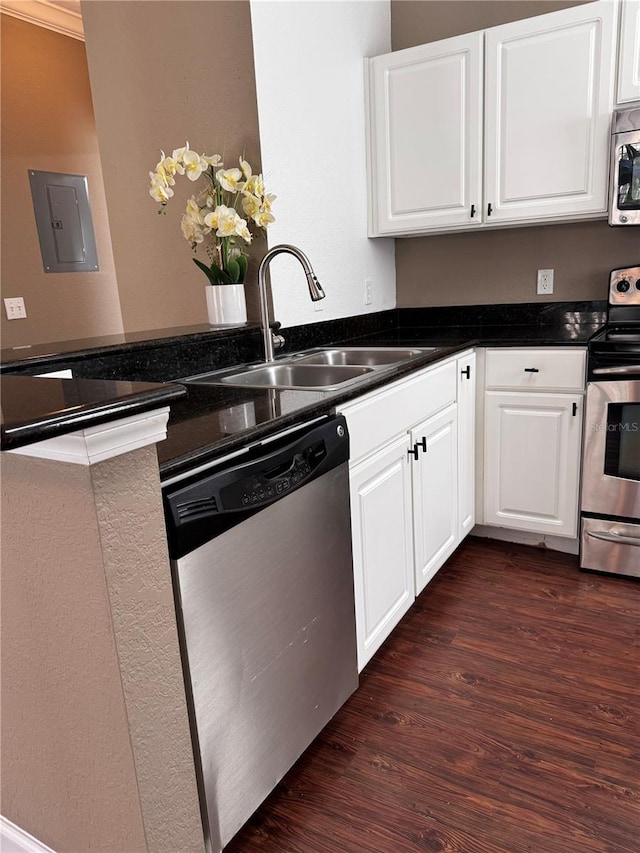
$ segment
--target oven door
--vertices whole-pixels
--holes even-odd
[[[616,133],[612,137],[611,166],[610,170],[611,182],[609,220],[609,225],[640,225],[640,131],[635,130],[623,133]]]
[[[582,512],[636,520],[640,519],[640,380],[590,382],[587,387],[583,468]]]

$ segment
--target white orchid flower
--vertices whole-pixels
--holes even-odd
[[[275,217],[270,213],[265,211],[261,211],[253,218],[256,225],[262,228],[266,228],[271,223],[275,221]]]
[[[239,169],[235,168],[227,170],[218,170],[215,175],[216,179],[222,188],[231,192],[237,192],[243,189],[244,185],[241,183],[242,173]]]
[[[188,140],[185,146],[179,149],[175,149],[172,153],[172,158],[178,162],[182,162],[183,157],[186,151],[190,150]]]
[[[246,243],[251,243],[252,239],[252,236],[248,228],[247,222],[236,214],[237,218],[235,231],[236,235],[244,239]]]
[[[151,185],[150,186],[149,193],[154,200],[165,204],[174,194],[168,185],[163,175],[157,172],[150,172]]]
[[[262,204],[262,212],[271,213],[271,203],[275,200],[277,196],[273,194],[266,194],[263,199]]]
[[[244,191],[260,197],[264,196],[265,190],[262,175],[251,175],[251,176],[244,185]]]
[[[223,164],[221,156],[217,154],[211,156],[203,155],[203,159],[206,161],[209,166],[215,167],[222,166]]]
[[[187,202],[185,215],[187,215],[200,225],[203,226],[206,224],[203,210],[201,208],[195,196],[192,196]]]
[[[246,180],[249,180],[252,174],[252,170],[250,164],[240,156],[239,162],[241,169],[243,175]]]
[[[242,201],[242,208],[245,214],[252,219],[260,212],[261,205],[260,200],[256,196],[249,194],[244,194]]]
[[[216,235],[220,237],[228,237],[235,234],[237,214],[235,210],[224,205],[219,205],[213,212],[205,215],[205,224],[210,227],[216,229]]]
[[[182,160],[187,177],[192,181],[196,181],[208,167],[205,159],[193,151],[187,150],[184,154]]]
[[[184,174],[184,166],[172,157],[164,157],[159,164],[170,183],[174,184],[173,177],[176,173],[180,174]]]
[[[156,201],[164,204],[174,195],[173,190],[161,184],[152,184],[149,191],[152,198]]]

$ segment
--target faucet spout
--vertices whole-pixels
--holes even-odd
[[[265,354],[265,362],[270,362],[274,360],[274,343],[276,348],[284,344],[284,339],[280,336],[274,337],[270,329],[267,290],[267,284],[269,280],[268,271],[270,263],[275,256],[282,253],[290,254],[297,258],[304,270],[311,300],[318,301],[325,298],[325,294],[306,255],[296,247],[288,244],[280,244],[269,250],[264,256],[259,267],[258,276],[262,332]]]

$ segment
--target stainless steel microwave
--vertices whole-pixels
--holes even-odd
[[[610,174],[609,224],[617,226],[628,225],[640,225],[640,104],[615,111],[613,117]]]

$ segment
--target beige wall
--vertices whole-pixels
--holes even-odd
[[[1,662],[2,760],[1,813],[59,853],[144,853],[203,853],[203,841],[163,521],[155,446],[150,446],[90,467],[2,453],[2,581]]]
[[[2,347],[13,346],[121,332],[122,326],[101,171],[84,47],[82,42],[2,14],[1,18],[2,178],[2,297],[23,296],[28,319],[8,321],[2,305]],[[41,257],[28,178],[27,169],[87,175],[100,270],[92,273],[44,273]]]
[[[180,230],[180,220],[186,200],[198,185],[179,179],[165,217],[157,215],[158,206],[148,195],[148,174],[158,162],[160,148],[168,152],[188,142],[198,152],[221,153],[232,164],[243,152],[255,169],[260,161],[259,136],[249,3],[244,0],[222,0],[215,2],[144,0],[109,2],[94,0],[82,3],[88,59],[112,231],[112,236],[125,329],[129,331],[206,322],[204,287],[207,280],[191,261],[192,253]],[[264,243],[253,243],[250,253],[254,261],[247,291],[250,316],[255,317],[255,275],[258,260],[265,249]]]
[[[549,298],[536,296],[536,274],[538,268],[554,268],[555,274],[553,300],[605,299],[609,269],[638,262],[638,233],[631,228],[613,229],[604,221],[400,239],[396,240],[397,301],[398,307],[533,301]],[[396,50],[561,9],[579,3],[531,0],[391,0],[392,49]]]
[[[637,232],[630,228],[611,228],[601,221],[498,230],[396,240],[397,307],[409,307],[547,301],[598,300],[607,299],[608,275],[612,268],[638,264],[639,249]],[[552,297],[536,296],[536,281],[538,268],[554,270],[554,292]]]
[[[2,715],[1,811],[4,815],[58,852],[93,850],[134,853],[146,849],[133,756],[105,579],[89,469],[82,466],[49,462],[2,453],[2,606],[1,639],[2,689],[0,695]]]

